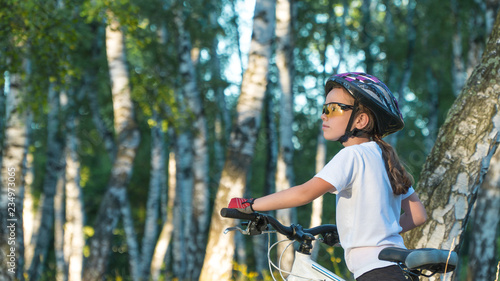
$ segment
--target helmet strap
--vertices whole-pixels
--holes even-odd
[[[345,132],[346,133],[337,140],[341,143],[347,142],[346,141],[353,136],[356,136],[363,131],[356,128],[355,128],[351,130],[349,129],[351,128],[355,118],[355,116],[358,110],[358,102],[359,101],[355,100],[350,118],[347,125]]]

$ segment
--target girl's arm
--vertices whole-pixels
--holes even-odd
[[[404,213],[400,216],[400,225],[402,229],[401,233],[408,231],[416,227],[422,225],[426,221],[427,217],[426,211],[417,194],[414,193],[402,201],[402,205],[401,206]]]
[[[320,178],[314,177],[302,185],[298,185],[285,190],[255,199],[252,207],[254,211],[266,211],[289,208],[305,205],[310,202],[329,191],[333,191],[336,189],[329,183]]]

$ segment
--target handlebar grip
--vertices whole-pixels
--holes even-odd
[[[249,214],[243,213],[235,209],[229,208],[222,208],[220,212],[221,216],[227,218],[241,219],[248,220],[255,220],[257,215],[256,213]]]

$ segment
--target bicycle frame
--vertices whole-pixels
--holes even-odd
[[[311,259],[311,255],[295,251],[295,255],[291,270],[290,272],[284,270],[280,268],[280,262],[277,267],[271,260],[271,251],[273,247],[282,242],[286,242],[290,240],[282,240],[272,245],[268,245],[268,256],[269,268],[272,273],[272,267],[273,267],[280,272],[282,279],[285,279],[282,273],[289,274],[286,280],[289,281],[320,280],[323,281],[346,281],[330,271],[313,260]],[[279,259],[280,261],[284,253],[289,246],[293,244],[293,240],[285,249],[281,254]],[[271,273],[272,278],[276,281],[273,275]],[[268,237],[268,238],[270,242],[270,237]]]
[[[320,280],[345,281],[345,280],[341,278],[312,260],[310,255],[303,254],[296,251],[295,254],[295,258],[292,266],[291,275],[286,279],[289,281],[299,281],[315,279]],[[306,276],[308,277],[301,277]]]

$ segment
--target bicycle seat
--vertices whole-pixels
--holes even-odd
[[[412,250],[394,247],[389,247],[382,250],[379,254],[378,258],[381,260],[396,262],[405,264],[410,270],[418,269],[427,270],[437,273],[451,272],[455,269],[458,263],[458,256],[456,252],[452,251],[429,248],[425,248]]]

